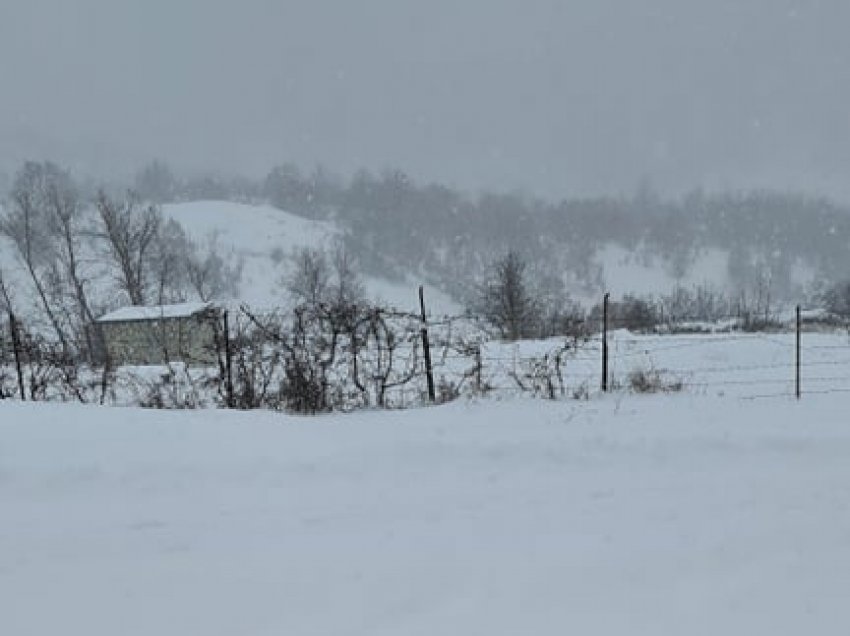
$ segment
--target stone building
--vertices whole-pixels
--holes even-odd
[[[114,366],[131,365],[159,365],[171,362],[184,362],[191,365],[203,365],[214,364],[217,360],[216,350],[218,326],[220,311],[210,303],[185,303],[181,304],[145,307],[126,307],[105,315],[96,321],[101,332],[109,363]]]

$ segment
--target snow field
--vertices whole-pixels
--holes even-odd
[[[850,443],[845,400],[837,395],[747,402],[688,394],[559,403],[522,400],[463,402],[431,409],[304,418],[257,412],[194,411],[181,413],[0,402],[0,632],[20,636],[62,633],[87,635],[424,634],[845,634],[850,623],[845,591],[850,562]]]

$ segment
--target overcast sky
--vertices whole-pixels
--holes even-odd
[[[548,196],[632,191],[643,177],[667,191],[700,186],[797,188],[843,195],[850,192],[850,1],[841,0],[416,0],[0,0],[0,165],[49,156],[93,172],[124,170],[158,156],[183,169],[219,169],[261,175],[274,163],[290,160],[306,165],[319,161],[339,171],[400,166],[419,179],[436,179],[467,188],[521,188]]]

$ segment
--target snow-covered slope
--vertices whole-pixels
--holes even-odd
[[[166,205],[162,209],[166,216],[179,222],[192,238],[202,241],[215,234],[220,249],[243,262],[239,300],[264,306],[280,304],[284,293],[280,283],[288,263],[288,258],[299,247],[321,247],[329,245],[338,234],[337,228],[329,224],[304,219],[269,206],[249,205],[219,201],[201,201]]]
[[[316,634],[376,635],[659,634],[847,634],[850,612],[844,592],[850,563],[850,467],[846,401],[834,397],[758,402],[667,396],[659,398],[562,403],[463,403],[411,412],[365,413],[305,420],[272,414],[213,411],[173,413],[0,402],[0,632],[17,636],[68,634],[142,636]]]
[[[261,306],[279,305],[284,298],[280,283],[289,265],[289,256],[301,246],[328,246],[341,236],[342,229],[334,223],[306,219],[267,205],[253,205],[222,201],[197,201],[163,206],[165,215],[180,222],[192,237],[201,242],[216,234],[220,249],[245,263],[238,300]],[[614,243],[607,243],[588,256],[590,271],[599,271],[592,284],[584,280],[575,280],[571,270],[565,266],[563,276],[574,299],[589,307],[598,303],[603,292],[610,291],[615,299],[625,294],[656,295],[668,294],[677,286],[692,287],[703,284],[720,291],[733,292],[735,285],[729,271],[729,253],[721,249],[706,249],[694,256],[683,272],[676,272],[671,262],[642,245],[629,249]],[[366,278],[366,289],[372,298],[405,310],[415,310],[418,306],[416,290],[421,281],[409,275],[406,283],[398,283],[399,271],[386,278]],[[0,267],[16,288],[27,289],[27,281],[14,257],[11,245],[6,237],[0,237]],[[462,310],[461,304],[438,289],[428,287],[428,305],[433,314],[456,314]],[[798,264],[791,271],[791,281],[803,291],[817,278],[817,272],[809,266]]]
[[[285,301],[281,281],[290,265],[289,257],[300,247],[330,247],[341,234],[341,229],[333,223],[309,220],[266,205],[251,205],[220,201],[200,201],[166,205],[162,209],[166,217],[178,221],[192,238],[202,243],[215,236],[220,250],[235,262],[244,263],[238,300],[263,307],[278,306]],[[406,311],[418,310],[417,288],[421,281],[411,279],[405,284],[396,282],[398,275],[394,272],[393,280],[371,277],[365,278],[366,291],[370,298]],[[14,294],[19,311],[24,312],[35,306],[30,289],[30,282],[16,257],[13,246],[7,237],[0,235],[0,268]],[[462,307],[441,290],[429,286],[427,293],[429,311],[434,314],[458,314]],[[89,275],[89,291],[100,305],[101,297],[111,282],[104,279],[103,273],[98,270],[97,275]]]
[[[341,233],[340,228],[332,223],[305,219],[270,206],[242,204],[218,201],[199,201],[195,202],[166,205],[163,210],[168,217],[176,220],[197,240],[205,240],[209,235],[216,234],[220,247],[243,261],[244,267],[239,300],[265,306],[280,304],[283,294],[280,281],[289,265],[288,257],[301,247],[328,247]],[[366,279],[366,290],[370,297],[404,310],[413,310],[418,307],[417,280],[405,285],[385,279],[371,277]],[[460,310],[459,305],[439,290],[429,289],[428,302],[431,312],[441,314],[453,314]]]
[[[677,275],[672,266],[663,259],[658,257],[648,258],[644,249],[630,251],[616,244],[607,244],[595,255],[595,260],[602,269],[606,288],[615,298],[625,294],[654,295],[670,293],[677,286],[691,287],[698,285],[709,285],[716,289],[728,289],[730,285],[728,270],[728,253],[714,249],[705,251],[697,256],[684,274]]]
[[[195,202],[165,205],[162,210],[167,217],[175,219],[194,234],[202,236],[215,232],[221,233],[220,238],[238,247],[245,253],[268,257],[273,250],[280,249],[288,252],[300,246],[321,246],[338,234],[337,228],[332,224],[309,220],[266,205],[251,205],[222,201],[199,201]]]

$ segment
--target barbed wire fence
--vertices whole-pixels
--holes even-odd
[[[434,316],[427,313],[423,297],[419,313],[367,305],[330,309],[256,311],[245,305],[218,312],[213,336],[202,356],[179,350],[166,351],[166,363],[148,368],[111,364],[107,357],[100,368],[84,369],[54,355],[49,343],[32,335],[20,319],[10,313],[0,330],[0,398],[77,400],[84,402],[133,403],[162,408],[194,408],[204,406],[245,409],[264,408],[310,412],[364,408],[404,408],[468,397],[529,395],[552,400],[585,399],[611,392],[688,392],[720,395],[750,400],[850,392],[850,337],[832,320],[807,319],[799,306],[792,321],[765,321],[764,331],[749,330],[738,315],[707,322],[683,321],[637,327],[609,308],[606,296],[601,311],[574,322],[571,334],[537,341],[501,342],[485,318],[468,314]]]
[[[421,356],[412,358],[415,369],[398,382],[389,398],[385,393],[380,406],[401,407],[425,402],[426,386],[436,386],[428,401],[447,401],[463,395],[510,394],[530,394],[551,399],[588,397],[608,390],[646,392],[690,390],[705,393],[713,392],[748,399],[842,392],[850,388],[850,344],[830,322],[826,333],[817,333],[824,326],[816,321],[809,328],[816,342],[802,346],[805,327],[800,309],[796,323],[790,327],[773,320],[770,332],[741,331],[741,326],[730,323],[741,316],[731,316],[710,327],[685,323],[645,333],[626,331],[627,321],[590,319],[576,325],[576,335],[537,342],[502,343],[493,339],[492,331],[481,317],[468,315],[440,316],[423,321],[419,314],[386,310],[384,316],[408,322],[406,343],[415,343],[416,323],[429,339],[430,365]]]

